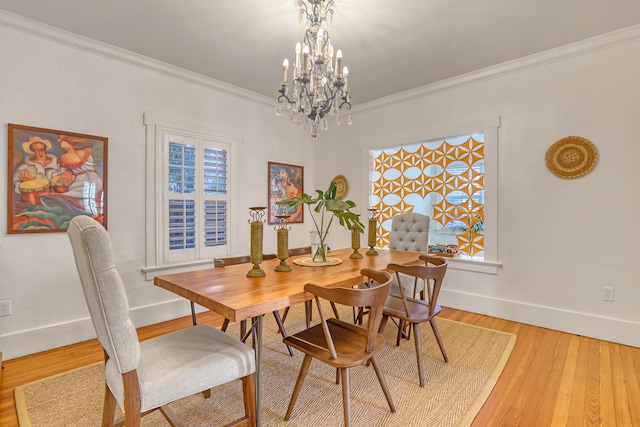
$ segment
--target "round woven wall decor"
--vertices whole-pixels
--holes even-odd
[[[340,174],[333,178],[332,181],[336,183],[336,196],[345,198],[344,197],[349,193],[349,183],[346,177],[345,176]]]
[[[558,177],[567,179],[576,178],[584,175],[591,171],[595,166],[598,156],[597,149],[594,144],[585,138],[577,136],[568,136],[557,141],[549,147],[546,153],[545,158],[547,168]]]

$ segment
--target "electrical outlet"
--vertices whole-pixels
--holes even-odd
[[[615,288],[611,287],[603,287],[603,301],[615,302]]]
[[[3,316],[8,316],[12,314],[11,300],[2,300],[4,301],[0,301],[0,317]]]

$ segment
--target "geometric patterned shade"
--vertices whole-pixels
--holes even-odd
[[[421,210],[443,226],[454,225],[459,232],[456,236],[459,252],[472,256],[484,251],[484,136],[480,131],[464,138],[455,137],[449,138],[456,143],[450,143],[445,139],[426,142],[415,145],[379,151],[373,151],[371,208],[378,209],[377,246],[383,248],[388,247],[390,235],[390,221],[395,215],[408,212],[414,212],[414,208],[419,205]],[[430,205],[428,211],[424,205]]]

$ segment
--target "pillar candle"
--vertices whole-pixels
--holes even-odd
[[[377,224],[376,218],[370,218],[369,220],[368,235],[368,245],[373,247],[376,243],[376,222]]]
[[[277,230],[277,255],[279,259],[283,260],[288,258],[288,231],[285,227]]]

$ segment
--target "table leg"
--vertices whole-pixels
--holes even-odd
[[[252,319],[253,326],[252,329],[252,342],[255,353],[256,361],[255,381],[256,395],[256,423],[257,427],[261,426],[262,395],[262,344],[263,322],[264,315],[260,315]]]

